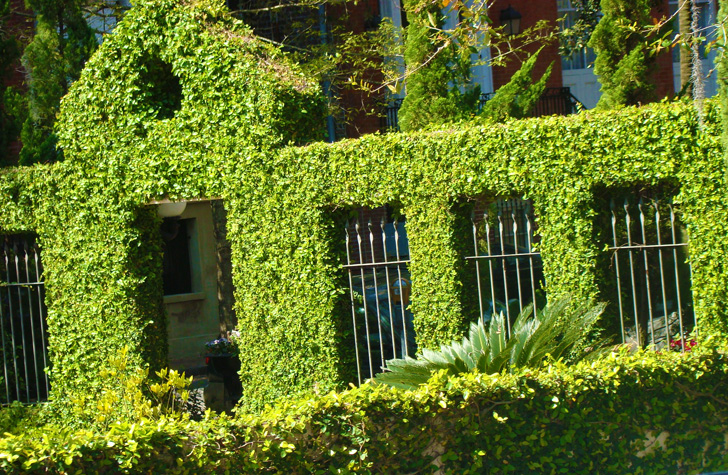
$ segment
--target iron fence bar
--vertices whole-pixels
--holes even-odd
[[[23,359],[23,370],[25,377],[26,385],[29,385],[28,364],[28,359],[25,338],[26,333],[25,328],[25,322],[22,296],[20,287],[16,287],[17,291],[18,303],[20,313],[21,335]],[[19,281],[20,277],[18,251],[18,246],[16,242],[14,245],[14,258],[16,277]],[[30,403],[30,394],[29,387],[26,386],[26,399],[27,403]]]
[[[505,300],[506,313],[508,326],[506,337],[510,339],[511,321],[510,309],[509,300],[509,295],[507,281],[507,272],[505,262],[502,268],[503,280],[504,284]],[[505,242],[504,237],[504,226],[502,218],[502,211],[500,210],[498,211],[499,233],[501,245],[501,251],[503,250]]]
[[[647,250],[643,248],[642,252],[643,256],[644,266],[645,266],[644,270],[646,282],[645,288],[646,288],[648,308],[648,317],[651,324],[649,326],[653,346],[655,343],[654,324],[651,288],[649,276],[649,266]],[[640,219],[640,226],[643,243],[647,241],[646,236],[645,224],[644,205],[643,200],[641,197],[638,202],[638,207]]]
[[[367,305],[366,304],[366,284],[365,280],[364,269],[360,267],[360,274],[362,286],[362,292],[364,313],[368,358],[370,370],[370,378],[374,374],[371,355],[372,355],[371,346],[371,340],[369,326]],[[364,261],[363,256],[362,241],[359,222],[357,221],[355,225],[357,236],[359,259],[360,263]]]
[[[479,312],[481,320],[484,319],[484,312],[483,308],[481,282],[480,268],[480,264],[478,260],[475,260],[476,273],[478,294]],[[471,219],[473,235],[474,253],[475,257],[479,254],[478,250],[477,233],[477,228],[475,220],[475,214],[474,209],[471,213]]]
[[[677,308],[679,320],[680,336],[682,344],[682,351],[685,352],[685,338],[682,305],[680,291],[680,283],[678,265],[677,249],[673,247],[673,257],[675,273],[675,282],[677,302]],[[668,208],[670,213],[671,235],[673,243],[676,243],[675,226],[675,217],[674,210],[670,202],[668,204]],[[697,320],[696,322],[696,329],[697,327]]]
[[[394,314],[392,304],[392,293],[390,287],[390,282],[389,267],[384,266],[387,289],[387,301],[389,313],[389,321],[392,345],[395,358],[396,356],[396,347],[394,329]],[[384,215],[380,219],[380,225],[382,244],[385,263],[388,259],[387,246],[386,241],[385,222]]]
[[[12,357],[13,361],[14,375],[16,390],[16,397],[20,399],[20,391],[18,375],[17,360],[15,356],[15,348],[17,347],[15,339],[15,330],[13,320],[13,313],[12,293],[10,288],[8,288],[7,293],[9,309],[9,318],[11,329]],[[11,281],[10,274],[10,264],[8,254],[9,249],[7,245],[5,247],[5,260],[7,281]],[[3,348],[4,352],[5,348]]]
[[[408,259],[406,260],[402,260],[383,262],[376,262],[353,264],[347,264],[342,267],[346,269],[351,268],[359,268],[382,267],[386,267],[397,266],[401,264],[407,264],[411,261]]]
[[[511,210],[512,227],[514,244],[514,255],[518,256],[518,226],[516,214],[516,207],[512,205]],[[517,290],[519,305],[519,315],[523,310],[523,303],[522,288],[520,269],[520,259],[516,257],[516,268],[517,286]]]
[[[632,296],[635,324],[636,335],[638,344],[641,344],[640,337],[641,336],[640,329],[637,305],[636,287],[633,250],[630,247],[628,251],[630,266],[630,272]],[[631,224],[631,217],[629,213],[629,203],[627,198],[625,198],[624,206],[625,212],[625,220],[627,231],[628,245],[632,247]]]
[[[531,280],[532,302],[532,306],[534,318],[537,318],[536,299],[535,279],[534,268],[534,263],[532,253],[532,240],[533,228],[531,224],[530,216],[526,210],[524,210],[524,214],[526,225],[527,231],[526,229],[527,248],[529,252],[529,257],[528,255]]]
[[[27,294],[30,319],[33,360],[33,371],[36,383],[36,400],[40,400],[40,387],[41,387],[38,370],[38,361],[36,340],[35,317],[33,309],[33,301],[30,289],[29,289]],[[28,260],[28,250],[27,243],[24,243],[24,253],[23,258],[25,269],[26,280],[30,280],[30,272]]]
[[[497,312],[494,281],[493,260],[487,259],[488,264],[490,280],[491,294],[492,301],[491,302],[493,316]],[[487,250],[489,257],[492,251],[490,235],[489,214],[487,210],[484,212],[485,234],[486,234]]]
[[[619,261],[619,255],[616,251],[613,255],[615,264],[617,285],[618,305],[620,317],[620,323],[622,342],[625,343],[626,339],[624,323],[624,315],[621,289],[622,291]],[[617,219],[614,200],[610,198],[610,207],[612,215],[612,229],[613,241],[615,248],[618,244],[617,235],[616,236]]]
[[[7,354],[6,350],[7,346],[5,338],[5,326],[4,322],[5,318],[4,306],[0,301],[0,334],[2,342],[3,365],[4,371],[4,379],[6,391],[6,401],[9,403],[11,400],[10,377],[8,367]],[[13,317],[9,316],[10,320]],[[3,249],[3,253],[6,251]]]
[[[405,356],[409,356],[409,349],[407,344],[409,341],[407,333],[405,302],[401,299],[400,305],[400,311],[402,319],[404,339],[403,350]],[[395,256],[397,261],[405,263],[410,261],[409,260],[403,261],[400,254],[399,243],[398,221],[396,219],[393,221],[395,241]],[[403,281],[401,271],[401,266],[397,264],[398,282],[401,298],[404,296],[402,285]]]
[[[360,360],[358,340],[356,309],[353,286],[353,270],[349,267],[348,273],[351,307],[354,340],[355,354],[357,370],[357,375],[358,385],[362,384]],[[351,264],[351,253],[350,248],[351,242],[349,228],[350,230],[350,224],[347,219],[346,226],[346,233],[345,238],[346,246],[347,264]]]
[[[688,246],[688,243],[674,243],[672,244],[660,244],[644,245],[640,244],[632,245],[627,245],[610,247],[607,249],[616,251],[621,250],[627,250],[660,249],[670,249]]]
[[[668,348],[671,340],[668,317],[667,298],[665,283],[663,255],[663,249],[658,249],[658,258],[660,273],[660,283],[662,295],[663,310],[665,325],[665,336]],[[656,236],[658,245],[662,244],[661,237],[659,204],[658,200],[653,202],[655,213]]]
[[[383,340],[381,321],[377,274],[375,270],[373,273],[374,285],[374,291],[376,306],[376,311],[377,325],[379,337],[381,368],[385,367],[384,355]],[[374,247],[374,239],[372,231],[372,223],[370,218],[368,221],[367,228],[369,233],[370,251],[372,262],[376,262]],[[366,302],[366,295],[365,300]]]
[[[46,330],[44,320],[44,306],[43,297],[44,287],[39,287],[38,292],[38,307],[40,310],[40,317],[41,337],[43,361],[43,366],[44,370],[43,377],[46,388],[46,396],[50,393],[49,380],[46,370],[49,366],[47,356],[47,351]],[[41,277],[41,269],[39,265],[40,259],[38,248],[34,244],[33,249],[36,280],[43,282],[45,281]]]

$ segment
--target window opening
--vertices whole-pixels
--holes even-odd
[[[146,55],[139,73],[141,94],[145,97],[144,106],[156,111],[156,116],[157,120],[173,118],[176,112],[181,109],[182,97],[182,86],[179,77],[174,74],[172,65],[150,55]]]
[[[165,244],[163,259],[163,283],[164,295],[171,295],[191,293],[193,289],[190,247],[191,233],[194,228],[194,219],[181,219],[174,217],[164,219],[161,229],[162,238]]]
[[[596,55],[593,49],[589,47],[585,47],[575,52],[569,56],[562,56],[562,70],[569,70],[584,69],[592,67],[596,58]],[[574,5],[573,0],[558,0],[557,5],[559,18],[562,18],[561,27],[562,30],[572,28],[579,17],[579,13]]]
[[[544,297],[542,291],[544,277],[541,256],[537,248],[538,237],[535,233],[536,229],[532,201],[518,198],[489,200],[477,200],[472,216],[474,255],[465,258],[474,263],[477,283],[480,317],[486,322],[490,321],[494,313],[505,313],[508,324],[508,333],[518,314],[531,303],[535,303],[533,310],[535,315],[536,306],[543,304]]]
[[[715,35],[715,27],[713,26],[715,22],[714,13],[715,9],[714,2],[710,0],[692,0],[697,3],[698,11],[698,30],[697,35],[704,38],[700,44],[699,53],[701,59],[707,59],[707,47],[709,42]],[[669,5],[669,9],[670,17],[674,17],[672,24],[673,40],[680,34],[678,8],[681,3],[677,0],[670,0]],[[674,47],[672,50],[672,58],[674,63],[680,63],[680,47]]]
[[[382,371],[387,360],[415,355],[416,347],[412,313],[409,309],[411,282],[408,268],[409,260],[409,250],[404,218],[397,216],[385,207],[374,209],[361,208],[356,217],[346,222],[346,242],[347,260],[344,266],[348,273],[348,278],[358,382],[359,384]]]
[[[644,196],[632,195],[621,199],[610,199],[611,224],[611,244],[609,248],[616,287],[616,301],[619,311],[620,334],[623,342],[658,348],[669,347],[684,350],[691,331],[695,326],[695,319],[692,307],[691,282],[691,272],[688,260],[688,245],[687,234],[680,224],[675,207],[669,199],[656,199]]]
[[[7,404],[14,401],[33,403],[47,400],[49,392],[49,382],[46,370],[49,366],[47,347],[46,308],[44,302],[44,291],[43,268],[40,257],[40,250],[33,235],[8,235],[3,238],[0,260],[0,343],[2,344],[3,386],[4,394],[0,392],[0,402]]]

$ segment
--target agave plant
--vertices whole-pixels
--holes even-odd
[[[584,348],[583,343],[606,306],[602,303],[594,306],[572,305],[568,298],[562,298],[545,306],[534,314],[532,305],[525,307],[516,319],[508,338],[507,321],[503,313],[496,314],[487,329],[482,320],[471,324],[469,335],[459,343],[455,341],[448,345],[443,345],[439,351],[424,349],[417,359],[409,357],[387,361],[385,372],[377,374],[373,380],[377,382],[405,389],[413,389],[424,383],[437,371],[446,370],[448,374],[457,374],[476,370],[488,374],[499,373],[517,368],[538,366],[548,358],[559,359],[569,356],[574,362],[603,347],[604,343]]]

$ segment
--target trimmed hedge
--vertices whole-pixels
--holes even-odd
[[[237,314],[241,334],[243,405],[255,411],[283,397],[344,388],[354,377],[351,319],[343,270],[343,220],[351,207],[396,204],[406,216],[411,256],[412,302],[419,347],[436,347],[461,335],[474,316],[464,255],[469,251],[468,201],[476,197],[522,195],[533,199],[538,221],[547,290],[551,295],[568,294],[579,300],[599,299],[605,251],[595,238],[598,201],[605,190],[663,186],[675,188],[689,233],[695,309],[704,335],[723,334],[728,323],[727,249],[728,220],[716,110],[708,106],[706,128],[700,129],[691,105],[674,103],[595,114],[513,121],[502,124],[461,124],[437,131],[367,136],[359,140],[296,146],[318,138],[324,112],[322,94],[279,50],[254,38],[246,27],[228,16],[221,2],[207,1],[141,0],[104,42],[63,101],[57,130],[66,161],[55,165],[5,171],[0,176],[0,227],[4,232],[35,231],[43,248],[54,408],[73,421],[80,407],[91,416],[99,396],[112,383],[96,376],[125,345],[137,367],[166,365],[166,324],[162,302],[160,222],[149,203],[164,196],[173,199],[222,198],[227,211]]]
[[[0,441],[0,469],[16,473],[271,473],[663,473],[699,473],[728,468],[728,404],[725,387],[728,376],[728,357],[724,349],[712,350],[702,346],[689,353],[622,352],[592,363],[582,363],[569,368],[559,364],[512,375],[487,375],[472,373],[448,379],[438,375],[416,391],[404,391],[368,384],[354,390],[285,403],[258,416],[209,417],[199,423],[181,419],[148,420],[138,423],[120,423],[103,433],[47,427],[38,430],[44,435],[7,436]]]

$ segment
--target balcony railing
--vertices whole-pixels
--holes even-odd
[[[528,117],[536,117],[552,115],[567,115],[576,113],[583,106],[577,98],[571,94],[569,87],[562,87],[558,88],[546,88],[543,94]],[[398,116],[398,112],[402,104],[403,99],[397,99],[390,101],[385,107],[384,115],[382,118],[382,131],[399,131]],[[480,98],[478,109],[480,111],[485,103],[493,97],[495,93],[483,93]]]

